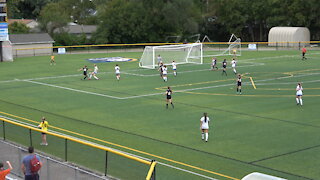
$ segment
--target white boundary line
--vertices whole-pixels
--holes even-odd
[[[76,89],[64,87],[63,86],[59,86],[50,84],[44,83],[28,80],[22,80],[20,81],[26,82],[42,85],[51,87],[63,89],[72,91],[77,92],[88,94],[99,96],[106,97],[114,99],[123,99],[115,96],[113,96],[107,95],[98,93],[90,92]]]
[[[97,93],[71,88],[44,83],[34,81],[30,80],[19,80],[17,79],[13,81],[19,81],[32,83],[46,86],[58,88],[72,91],[82,93],[99,96],[115,99],[122,100],[137,98],[160,95],[164,93],[155,93],[142,95],[130,96],[124,97],[120,97],[103,94]],[[231,84],[227,84],[211,86],[195,88],[180,90],[174,91],[177,92],[182,92],[200,90],[214,88],[229,86],[233,86],[235,84],[233,83]],[[305,74],[294,76],[290,76],[275,78],[270,79],[258,80],[255,82],[262,82],[280,79],[285,79],[295,77],[300,77],[313,75],[318,74],[320,74],[320,73],[312,73],[310,74]],[[257,83],[260,85],[261,85],[261,83]],[[291,83],[295,83],[297,82],[293,82]],[[266,85],[266,83],[263,84]],[[313,81],[316,82],[318,81]]]

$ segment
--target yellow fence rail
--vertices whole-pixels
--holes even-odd
[[[149,175],[151,177],[155,169],[156,161],[147,160],[128,154],[122,152],[117,150],[106,147],[101,145],[101,146],[96,144],[69,136],[64,135],[53,132],[48,131],[44,131],[40,129],[27,125],[14,121],[1,117],[0,116],[0,121],[1,121],[17,126],[34,131],[35,131],[48,134],[49,135],[62,139],[71,141],[90,147],[108,152],[121,156],[125,158],[130,159],[143,164],[150,166],[147,176],[148,179]],[[5,128],[3,123],[3,128],[6,129]],[[3,132],[5,135],[5,131]],[[5,140],[5,136],[4,134],[4,138]],[[150,174],[151,172],[151,176]]]
[[[67,48],[78,48],[97,47],[119,47],[138,46],[148,46],[167,45],[171,45],[184,44],[182,43],[132,43],[128,44],[108,44],[88,45],[83,45],[63,46],[57,46],[47,47],[27,48],[20,48],[15,50],[22,50],[41,49],[48,49]],[[287,42],[283,42],[285,41],[281,42],[241,42],[240,44],[244,45],[251,44],[259,44],[263,45],[274,44],[300,44],[298,43],[305,44],[316,44],[320,43],[320,41],[303,41],[297,42],[299,41]],[[231,43],[227,42],[203,42],[203,44],[212,45],[227,45]]]

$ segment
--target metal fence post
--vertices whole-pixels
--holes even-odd
[[[5,122],[3,121],[2,120],[3,124],[3,139],[6,140],[6,137],[5,134],[6,136],[5,131]]]
[[[33,130],[29,129],[29,134],[30,142],[30,146],[33,146],[32,139],[32,131]]]
[[[67,139],[65,139],[65,161],[67,161]]]
[[[106,151],[106,155],[105,164],[105,176],[107,176],[107,172],[108,160],[108,151]]]
[[[22,158],[22,153],[21,155],[22,149],[18,148],[17,151],[18,149],[18,158],[19,158],[18,162],[21,162]],[[22,176],[22,172],[20,171],[18,171],[20,176]]]
[[[151,179],[154,180],[156,179],[156,167],[154,167],[154,169],[153,174]]]
[[[46,158],[47,162],[47,180],[50,180],[50,158]]]

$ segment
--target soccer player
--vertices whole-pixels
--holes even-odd
[[[165,64],[162,68],[162,76],[165,83],[168,79],[167,78],[167,67]]]
[[[177,66],[175,62],[176,61],[172,61],[172,67],[173,73],[176,78],[177,75],[177,71],[176,73],[177,67]]]
[[[95,75],[98,74],[98,68],[96,64],[94,64],[94,69],[92,73],[90,73],[89,79],[90,81],[92,76],[97,80],[99,80],[99,78]]]
[[[222,76],[224,73],[227,77],[226,66],[227,68],[227,62],[225,58],[223,62],[222,63],[223,71],[222,72]]]
[[[232,67],[235,75],[236,73],[237,75],[236,66],[237,60],[236,62],[235,58],[233,58],[231,62]]]
[[[166,96],[166,109],[168,109],[168,103],[170,102],[173,109],[174,109],[174,106],[172,102],[172,97],[171,96],[173,92],[172,91],[170,87],[168,86],[165,94]]]
[[[302,99],[303,91],[302,93],[303,89],[301,83],[298,83],[298,84],[296,88],[296,101],[298,106],[300,104],[302,107],[303,103]]]
[[[55,56],[53,55],[51,56],[50,65],[54,64],[55,65],[56,65],[55,58]]]
[[[240,73],[238,76],[237,83],[237,95],[239,92],[239,94],[243,93],[241,91],[241,87],[242,81]]]
[[[302,49],[302,60],[306,60],[307,58],[306,59],[305,55],[307,51],[307,50],[304,46]]]
[[[40,128],[44,131],[43,133],[42,131],[42,143],[40,143],[40,145],[44,145],[47,146],[48,144],[46,138],[46,134],[45,132],[48,131],[48,120],[47,122],[45,117],[42,117],[41,121],[42,120],[38,126]]]
[[[119,81],[120,79],[120,68],[117,63],[115,67],[115,72],[117,80]]]
[[[88,72],[89,70],[87,66],[85,65],[84,67],[79,69],[79,71],[83,71],[84,78],[83,78],[84,81],[88,76]],[[81,80],[82,80],[82,79],[81,79]]]
[[[208,142],[208,136],[209,124],[210,120],[208,116],[207,117],[207,113],[203,113],[203,118],[202,116],[200,120],[200,124],[201,136],[202,140],[205,140],[205,142]]]
[[[218,69],[217,64],[217,60],[214,56],[214,58],[212,58],[212,61],[211,70],[214,70],[214,68]]]
[[[160,73],[160,78],[163,78],[163,64],[164,63],[160,62],[158,70]]]
[[[158,66],[162,63],[162,56],[161,58],[160,54],[157,56],[157,60]]]

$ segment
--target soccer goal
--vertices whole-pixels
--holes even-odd
[[[157,58],[160,54],[162,61],[164,65],[169,65],[174,61],[178,64],[191,63],[202,64],[203,62],[202,43],[193,43],[191,44],[167,45],[161,46],[146,46],[140,60],[139,66],[143,68],[147,68],[152,69],[156,68],[158,66],[158,62]]]
[[[232,34],[229,39],[228,43],[224,44],[219,43],[219,45],[214,44],[209,38],[208,36],[205,36],[202,41],[203,45],[204,43],[204,48],[205,53],[204,57],[222,56],[226,55],[241,56],[241,39]],[[220,46],[224,46],[223,45],[227,46],[227,48],[220,48]]]

